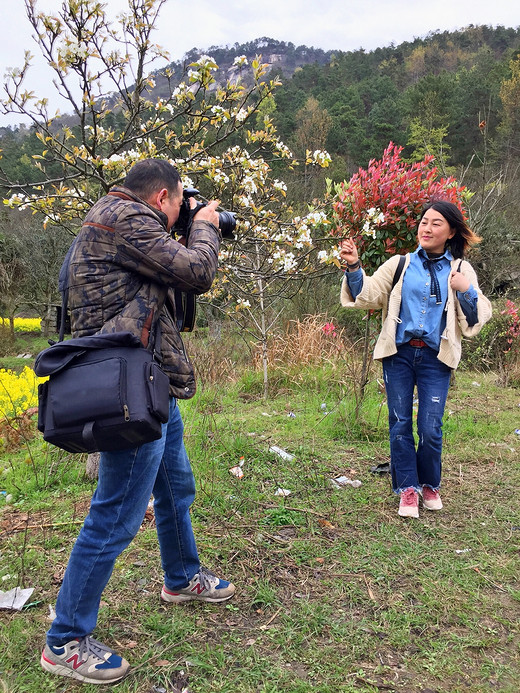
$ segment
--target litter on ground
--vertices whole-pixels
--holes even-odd
[[[331,485],[336,488],[342,488],[346,486],[351,486],[354,488],[359,488],[362,484],[361,480],[355,479],[353,480],[345,476],[340,476],[333,479],[330,479]]]
[[[295,456],[287,452],[281,448],[275,445],[269,447],[269,451],[274,453],[283,459],[287,461],[291,461],[295,459]]]
[[[21,610],[32,594],[35,588],[28,588],[24,589],[17,587],[5,592],[0,592],[0,609],[17,610]]]

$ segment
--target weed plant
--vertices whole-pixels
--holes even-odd
[[[264,401],[262,374],[245,364],[244,347],[231,343],[228,334],[194,337],[190,341],[202,363],[198,394],[182,404],[187,446],[197,479],[197,497],[191,514],[203,563],[237,584],[237,594],[228,605],[165,605],[158,600],[162,579],[152,509],[148,512],[135,541],[118,559],[102,602],[96,637],[118,649],[133,665],[132,673],[116,689],[122,693],[178,692],[188,689],[193,693],[424,692],[451,693],[518,692],[520,653],[519,511],[514,494],[520,483],[519,447],[520,391],[498,385],[496,372],[460,371],[456,377],[446,406],[442,512],[421,511],[420,520],[400,519],[388,476],[370,473],[371,466],[388,460],[387,411],[376,363],[362,402],[356,393],[357,351],[341,336],[322,333],[320,320],[309,319],[305,325],[295,323],[271,345],[270,399]],[[17,693],[77,692],[78,684],[40,671],[39,654],[68,556],[87,510],[94,484],[84,474],[84,456],[65,453],[44,445],[32,426],[23,440],[3,449],[0,459],[2,490],[12,498],[0,494],[1,566],[2,589],[35,587],[30,601],[21,612],[0,611],[0,692]],[[360,488],[336,488],[330,481],[342,475],[362,481]],[[229,471],[241,464],[242,479]],[[294,457],[286,460],[273,445]]]

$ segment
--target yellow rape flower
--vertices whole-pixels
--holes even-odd
[[[14,326],[15,332],[41,332],[41,318],[23,318],[15,317],[14,322]],[[9,319],[4,317],[0,317],[0,325],[3,327],[9,327]]]
[[[18,374],[11,370],[0,369],[0,419],[6,418],[10,419],[16,416],[20,416],[28,409],[38,405],[38,384],[44,381],[46,378],[38,378],[32,369],[27,366]]]

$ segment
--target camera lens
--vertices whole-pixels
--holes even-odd
[[[231,212],[227,211],[223,211],[219,213],[219,227],[223,238],[235,238],[233,233],[236,227],[236,223],[235,214]]]

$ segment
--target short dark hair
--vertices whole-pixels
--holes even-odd
[[[463,258],[465,254],[473,244],[480,242],[481,238],[470,229],[467,222],[458,206],[451,202],[444,200],[436,200],[424,206],[420,216],[419,222],[429,209],[433,209],[441,214],[447,221],[451,229],[455,229],[455,233],[452,238],[447,240],[446,245],[450,250],[455,259]]]
[[[128,173],[124,181],[124,186],[146,201],[156,192],[165,187],[168,191],[170,196],[176,191],[181,183],[180,175],[178,171],[175,167],[165,160],[159,159],[144,159],[134,164]]]

